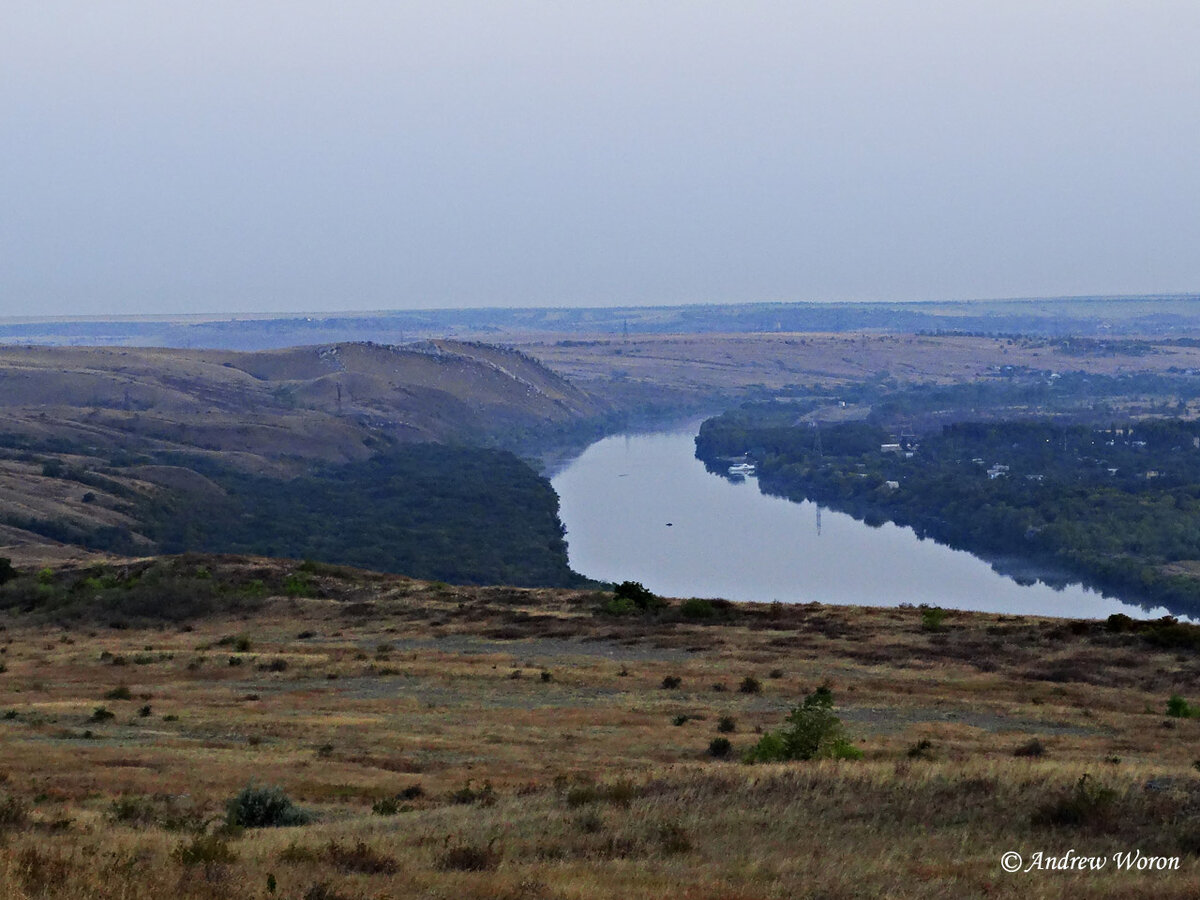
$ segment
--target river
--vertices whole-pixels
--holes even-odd
[[[1100,618],[1119,611],[1138,618],[1164,616],[1168,611],[1127,604],[1076,584],[1059,589],[1040,582],[1024,585],[995,571],[988,562],[918,536],[910,529],[888,524],[876,528],[809,502],[798,503],[762,494],[752,476],[738,483],[708,473],[694,454],[695,427],[670,431],[609,437],[591,445],[551,477],[561,502],[561,517],[566,527],[571,568],[602,581],[639,581],[654,592],[671,597],[717,597],[747,601],[812,602],[890,606],[907,603],[1000,613]]]

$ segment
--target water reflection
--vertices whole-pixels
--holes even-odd
[[[591,577],[609,581],[638,580],[657,593],[679,597],[702,596],[742,600],[877,605],[921,604],[1011,614],[1103,617],[1118,611],[1138,618],[1166,615],[1165,609],[1145,610],[1076,585],[1052,587],[1022,571],[1020,581],[1001,575],[977,557],[920,538],[910,529],[884,523],[876,528],[808,502],[797,503],[761,494],[753,475],[736,481],[710,475],[694,456],[693,430],[615,436],[595,443],[551,478],[561,500],[561,517],[567,528],[571,568]]]

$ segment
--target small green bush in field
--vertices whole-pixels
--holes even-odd
[[[832,712],[833,698],[829,689],[822,686],[806,697],[801,706],[793,709],[781,730],[766,733],[744,757],[746,762],[776,762],[794,760],[809,760],[817,758],[858,759],[863,755],[845,736],[841,720]]]
[[[1181,695],[1175,694],[1168,699],[1166,706],[1166,714],[1171,717],[1187,718],[1196,716],[1197,710],[1190,706],[1189,704]]]
[[[280,787],[248,785],[226,803],[227,825],[245,828],[284,827],[304,825],[312,821],[311,814],[297,807]]]

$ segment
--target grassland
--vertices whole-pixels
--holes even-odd
[[[0,896],[15,898],[417,897],[511,898],[1191,897],[1200,892],[1200,719],[1165,716],[1166,699],[1200,685],[1200,655],[1192,628],[1114,630],[1099,622],[849,607],[674,603],[654,614],[611,616],[599,611],[609,595],[587,591],[462,588],[358,571],[257,559],[189,556],[159,566],[170,578],[149,579],[145,567],[64,568],[4,585],[0,701]],[[817,685],[827,685],[862,759],[749,766],[735,760]],[[1004,852],[1059,854],[1106,855],[1125,850],[1180,858],[1174,871],[1039,871],[1005,874],[999,862]],[[302,827],[225,829],[226,801],[249,784],[278,785],[315,819]],[[92,601],[54,604],[81,582],[94,588]],[[733,743],[733,759],[711,758],[710,741],[723,735]]]

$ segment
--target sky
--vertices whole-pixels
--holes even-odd
[[[0,9],[0,316],[391,309],[493,306],[588,306],[779,300],[919,300],[1200,291],[1200,2],[1084,0],[739,2],[696,0],[337,2],[246,0],[11,0]]]

